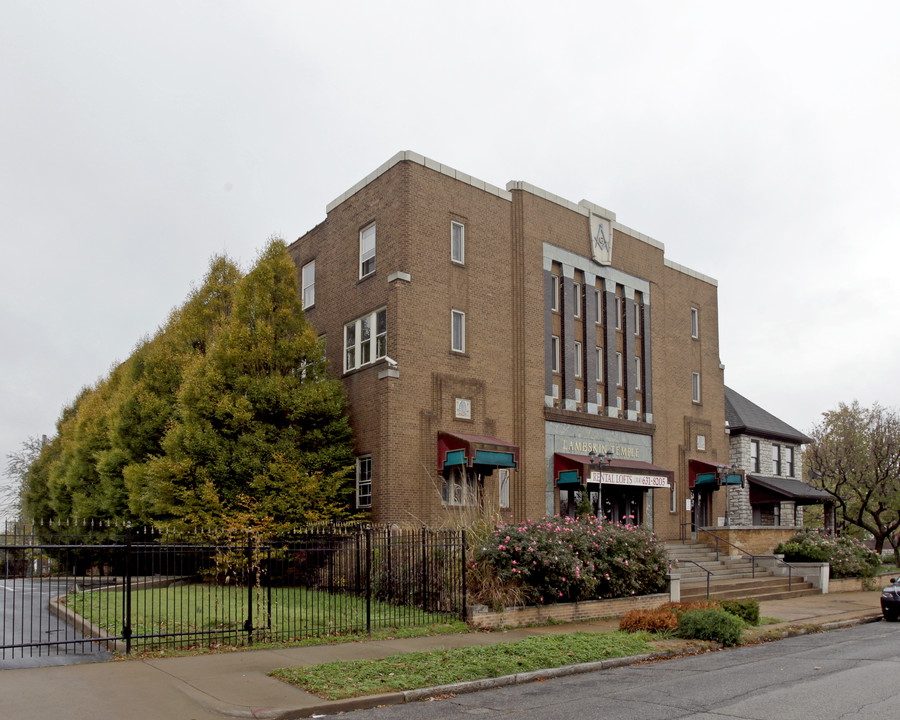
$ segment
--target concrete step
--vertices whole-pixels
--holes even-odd
[[[821,592],[810,583],[796,580],[789,583],[788,578],[779,576],[758,577],[754,579],[750,578],[719,580],[712,579],[709,586],[709,599],[734,599],[755,598],[759,600],[779,599],[814,594]],[[707,595],[706,579],[681,584],[681,601],[705,599]]]

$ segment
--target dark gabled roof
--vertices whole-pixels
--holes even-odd
[[[726,421],[732,434],[748,434],[757,435],[768,439],[779,440],[800,444],[810,443],[812,439],[771,414],[726,386],[725,391],[725,403]]]

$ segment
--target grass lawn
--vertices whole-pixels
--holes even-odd
[[[518,641],[485,646],[400,654],[377,660],[329,663],[315,666],[283,668],[273,671],[270,675],[300,687],[325,699],[332,700],[455,683],[462,681],[496,677],[528,671],[640,654],[648,651],[650,634],[615,631],[607,633],[579,633],[537,636]]]
[[[246,588],[208,584],[181,585],[132,590],[131,607],[133,646],[139,648],[173,641],[141,636],[185,633],[175,641],[186,644],[243,643],[248,635],[243,626],[250,607],[256,628],[254,642],[273,640],[289,641],[306,638],[349,634],[366,636],[366,599],[347,595],[336,595],[300,588],[278,588],[273,590],[271,608],[265,590],[254,590],[252,600]],[[120,635],[124,624],[125,592],[121,588],[68,594],[66,606],[112,635]],[[387,628],[452,626],[452,631],[464,631],[465,625],[444,615],[423,612],[415,608],[398,606],[372,600],[371,605],[371,625],[373,632]]]

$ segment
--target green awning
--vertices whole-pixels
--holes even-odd
[[[718,485],[716,473],[699,473],[696,477],[695,487],[707,485]],[[733,485],[742,485],[742,476],[739,474],[729,474],[722,479],[722,484]]]
[[[495,468],[517,468],[519,448],[513,444],[488,436],[458,433],[438,432],[438,470],[441,474],[447,467],[454,466],[478,467],[487,475]]]
[[[557,485],[561,487],[568,488],[580,487],[581,483],[577,470],[567,470],[559,473]]]

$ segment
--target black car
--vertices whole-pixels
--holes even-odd
[[[900,578],[893,578],[889,581],[893,584],[883,589],[880,601],[883,614],[885,620],[895,622],[900,620]]]

